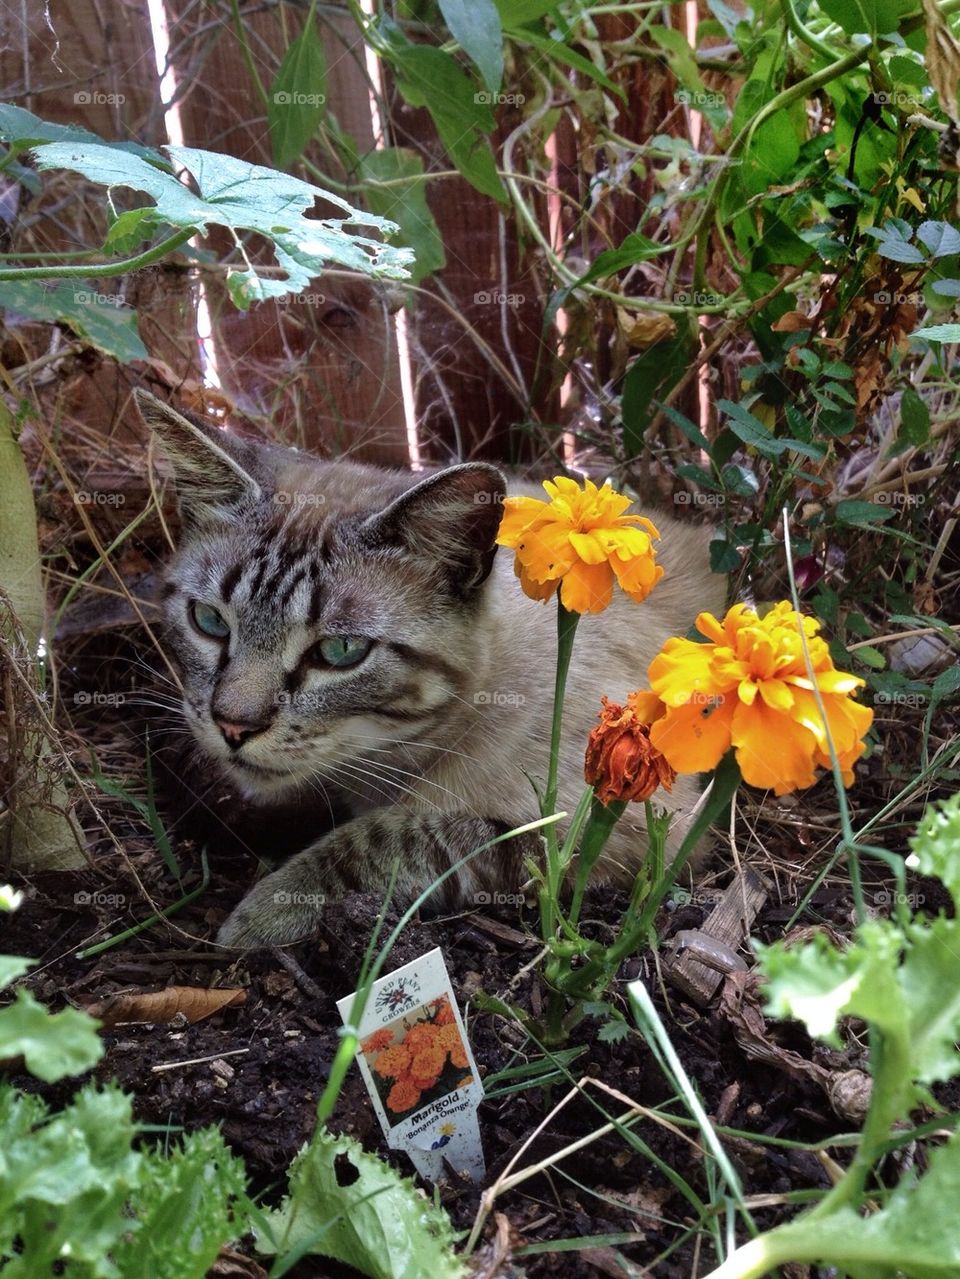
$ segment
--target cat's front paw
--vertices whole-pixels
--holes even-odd
[[[276,945],[285,945],[308,937],[316,930],[325,901],[323,894],[304,891],[291,884],[284,868],[267,876],[250,891],[233,911],[218,932],[217,941],[221,945],[244,949],[254,949]]]

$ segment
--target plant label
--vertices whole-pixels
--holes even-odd
[[[436,949],[374,982],[356,1030],[359,1040],[358,1063],[390,1148],[406,1151],[423,1177],[434,1182],[442,1177],[445,1163],[479,1183],[485,1172],[477,1115],[483,1091],[441,950]],[[350,1026],[355,994],[339,1000],[337,1006],[344,1024]]]

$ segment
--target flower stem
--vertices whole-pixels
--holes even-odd
[[[558,645],[548,778],[544,803],[545,815],[552,814],[556,808],[558,786],[559,756],[566,683],[579,614],[568,610],[558,601]]]
[[[564,702],[567,678],[579,614],[566,610],[558,598],[558,639],[555,684],[547,783],[542,805],[542,816],[553,815],[557,806],[559,760]],[[564,867],[562,863],[556,829],[552,825],[546,832],[547,859],[545,880],[540,896],[542,936],[547,945],[552,941],[556,932],[556,917]]]

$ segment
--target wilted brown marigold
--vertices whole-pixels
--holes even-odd
[[[591,731],[585,758],[585,778],[594,788],[597,797],[604,805],[616,801],[646,801],[660,785],[669,792],[676,777],[676,772],[650,741],[650,724],[664,713],[665,709],[659,698],[648,692],[635,692],[628,694],[626,707],[603,697],[598,727]]]

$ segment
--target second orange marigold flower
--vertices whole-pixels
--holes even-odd
[[[851,699],[865,681],[835,668],[816,619],[798,614],[786,600],[774,606],[763,618],[743,603],[730,608],[722,623],[708,612],[698,615],[696,625],[706,644],[678,638],[669,639],[649,667],[650,684],[668,709],[651,727],[651,740],[678,772],[689,773],[712,770],[732,744],[744,781],[780,795],[814,784],[817,767],[830,767],[828,729],[836,751],[846,786],[853,781],[853,764],[865,750],[864,738],[872,722],[873,711]],[[812,680],[804,657],[804,640],[809,654]],[[817,703],[817,692],[823,705],[826,724]]]

